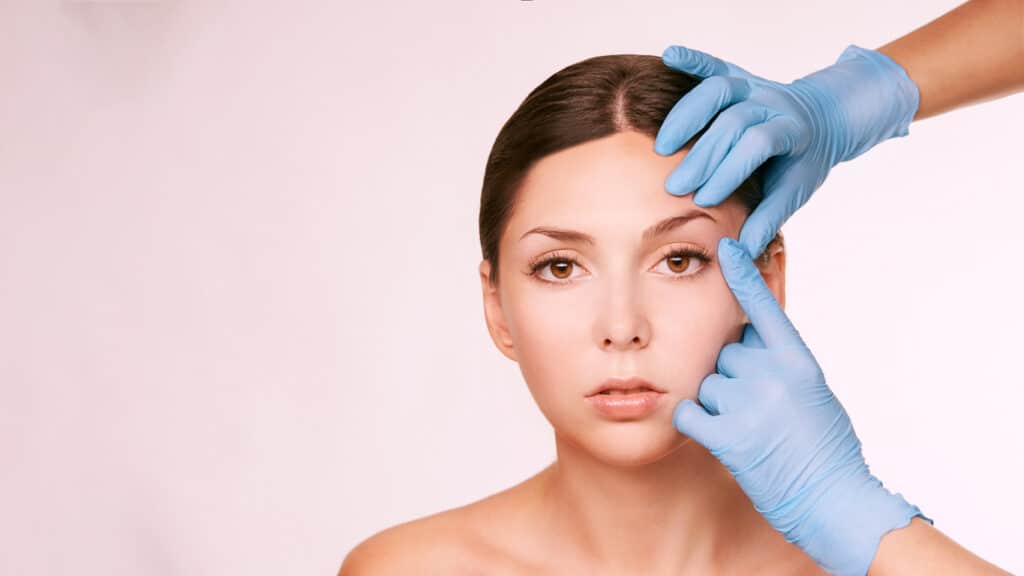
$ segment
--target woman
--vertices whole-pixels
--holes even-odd
[[[745,219],[761,198],[756,172],[725,202],[707,209],[664,193],[664,180],[686,151],[664,157],[653,150],[657,130],[676,101],[699,83],[696,77],[669,68],[656,56],[617,55],[591,58],[565,68],[542,83],[524,101],[498,134],[486,168],[481,199],[480,230],[483,259],[479,268],[487,327],[498,350],[517,363],[537,404],[554,429],[557,461],[528,479],[488,498],[384,530],[356,546],[341,568],[341,575],[390,573],[719,574],[814,574],[823,572],[807,555],[786,540],[756,511],[731,474],[703,446],[676,431],[672,424],[673,407],[684,398],[696,399],[702,379],[714,370],[718,351],[741,336],[746,319],[717,268],[715,251],[722,236],[737,237]],[[777,237],[758,259],[760,271],[776,299],[784,303],[785,255]]]

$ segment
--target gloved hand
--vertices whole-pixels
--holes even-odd
[[[727,236],[719,242],[718,256],[723,275],[749,319],[741,341],[726,345],[719,354],[717,372],[704,379],[697,395],[702,406],[687,398],[676,406],[672,420],[678,431],[701,443],[729,469],[758,511],[790,542],[794,543],[831,574],[865,575],[885,532],[906,526],[915,515],[934,522],[899,494],[892,494],[869,471],[848,414],[827,385],[821,369],[765,283],[758,269],[740,244]]]
[[[750,254],[759,255],[784,221],[802,206],[822,183],[835,164],[854,158],[887,138],[906,135],[919,103],[918,88],[899,65],[879,52],[850,45],[835,64],[787,85],[757,77],[737,66],[707,54],[680,46],[671,46],[662,53],[665,65],[706,79],[677,102],[661,126],[655,142],[655,152],[668,156],[678,151],[718,113],[722,111],[666,180],[666,189],[677,196],[697,191],[693,201],[700,206],[717,205],[737,188],[759,165],[771,159],[764,172],[765,198],[744,223],[739,239]]]

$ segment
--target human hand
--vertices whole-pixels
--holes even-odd
[[[723,275],[751,323],[747,324],[741,341],[724,346],[718,358],[717,371],[704,379],[697,395],[702,407],[689,398],[676,405],[672,421],[677,430],[702,444],[727,467],[757,509],[788,541],[794,543],[832,574],[865,574],[885,532],[906,526],[915,515],[931,522],[917,507],[909,504],[900,494],[892,494],[870,472],[848,415],[825,381],[823,372],[765,283],[760,272],[742,246],[728,236],[719,242],[718,255]]]
[[[764,199],[744,223],[739,239],[751,255],[759,255],[784,222],[810,198],[836,164],[854,158],[887,138],[906,135],[919,103],[918,88],[901,67],[882,53],[850,45],[833,65],[786,85],[767,80],[708,54],[680,46],[671,46],[663,52],[663,62],[668,66],[706,79],[678,101],[664,121],[655,140],[655,152],[670,156],[692,139],[715,115],[719,115],[666,180],[666,190],[678,196],[695,191],[694,202],[701,206],[715,206],[727,197],[763,163],[771,159],[764,169]]]

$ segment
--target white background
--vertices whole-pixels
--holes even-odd
[[[598,53],[660,53],[673,42],[706,50],[772,79],[788,81],[831,63],[849,43],[875,48],[955,6],[949,1],[610,2],[551,0],[470,2],[159,1],[140,3],[7,0],[0,5],[0,561],[0,574],[256,575],[333,574],[352,545],[382,528],[484,497],[530,476],[553,458],[552,435],[514,365],[495,349],[485,330],[478,280],[477,212],[485,158],[501,124],[531,89],[559,68]],[[890,141],[837,169],[810,203],[787,224],[788,311],[823,366],[833,389],[851,414],[873,472],[936,520],[936,526],[971,550],[1011,571],[1024,572],[1021,431],[1023,283],[1020,271],[1024,97],[1018,96],[914,124],[909,138]]]

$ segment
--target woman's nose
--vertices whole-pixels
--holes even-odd
[[[602,349],[613,350],[617,349],[621,350],[646,347],[649,341],[651,328],[645,313],[632,296],[623,296],[609,302],[603,315],[599,315],[595,328]]]
[[[639,349],[645,347],[647,340],[638,334],[631,337],[626,337],[610,336],[605,338],[602,345],[603,348],[609,350],[618,350]]]

